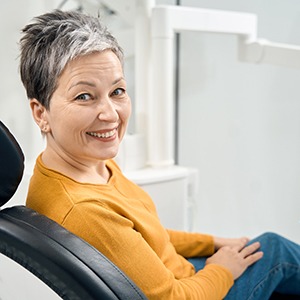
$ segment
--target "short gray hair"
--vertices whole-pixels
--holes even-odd
[[[99,18],[93,17],[74,11],[67,12],[57,10],[35,17],[34,22],[22,28],[23,36],[20,41],[21,54],[20,57],[20,70],[21,78],[29,99],[35,98],[44,106],[49,110],[51,97],[57,86],[57,82],[60,75],[68,62],[79,56],[86,55],[95,52],[101,52],[109,49],[115,53],[123,66],[123,52],[117,41],[100,21]]]

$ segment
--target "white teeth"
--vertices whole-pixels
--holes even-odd
[[[88,135],[94,136],[100,138],[108,138],[114,135],[115,133],[115,129],[109,132],[103,133],[87,132]]]

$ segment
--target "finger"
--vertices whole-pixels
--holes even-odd
[[[260,247],[260,243],[258,242],[256,242],[252,244],[243,248],[240,252],[243,257],[246,257],[252,254],[257,251]]]
[[[245,263],[246,261],[247,266],[249,266],[253,264],[259,260],[263,257],[263,252],[261,251],[257,251],[259,252],[256,252],[250,255],[245,258]]]

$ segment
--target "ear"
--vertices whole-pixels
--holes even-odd
[[[49,127],[47,117],[47,110],[37,99],[33,98],[34,99],[30,99],[30,106],[32,113],[32,115],[36,123],[40,128],[42,132],[46,132],[45,133],[49,131]]]

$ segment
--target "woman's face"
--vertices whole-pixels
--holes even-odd
[[[47,146],[63,157],[67,155],[68,158],[74,159],[78,162],[106,160],[115,157],[119,149],[119,145],[125,133],[131,110],[131,106],[130,99],[126,91],[126,85],[121,64],[116,55],[112,51],[108,50],[103,52],[99,52],[76,58],[67,65],[59,78],[57,87],[51,99],[49,110],[46,111],[48,124],[50,129],[47,135]]]

